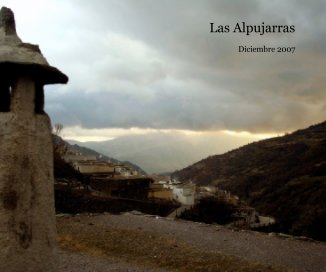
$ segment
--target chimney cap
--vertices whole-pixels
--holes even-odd
[[[16,31],[14,15],[11,9],[10,9],[6,7],[2,7],[0,11],[0,27],[2,27],[3,28],[5,33],[9,35],[16,35]]]
[[[2,7],[0,11],[0,72],[10,78],[16,76],[17,74],[22,75],[27,75],[31,76],[43,84],[68,83],[68,77],[56,68],[49,65],[47,61],[42,54],[38,46],[31,44],[22,42],[16,33],[15,21],[13,12],[8,8]]]

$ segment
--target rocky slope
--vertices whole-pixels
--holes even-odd
[[[181,180],[191,180],[197,184],[210,184],[226,189],[246,200],[261,213],[274,216],[278,223],[278,231],[288,232],[297,235],[304,235],[326,241],[325,231],[326,227],[326,208],[324,202],[326,191],[326,122],[305,129],[280,137],[265,140],[253,143],[221,155],[211,156],[175,173],[174,176]]]

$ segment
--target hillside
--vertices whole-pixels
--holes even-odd
[[[134,169],[138,171],[140,173],[145,175],[146,173],[142,168],[135,164],[129,161],[121,161],[115,158],[109,157],[90,148],[82,146],[83,145],[73,144],[68,143],[70,142],[65,141],[66,146],[67,144],[68,149],[73,150],[79,152],[83,155],[90,155],[97,156],[95,157],[99,160],[109,160],[113,162],[114,163],[122,163],[130,166]]]
[[[177,178],[181,180],[191,180],[197,184],[211,184],[230,191],[245,200],[263,214],[274,216],[278,223],[278,231],[286,232],[297,235],[303,235],[326,241],[325,231],[326,227],[326,207],[324,203],[326,192],[326,122],[305,129],[280,137],[265,140],[253,143],[221,155],[211,156],[173,174]]]
[[[73,140],[69,140],[70,143],[85,146],[108,156],[113,157],[119,160],[123,160],[130,161],[138,165],[148,173],[159,173],[172,172],[187,166],[197,161],[202,158],[212,154],[221,154],[231,149],[253,141],[250,137],[237,138],[222,133],[218,134],[212,134],[208,133],[203,135],[187,135],[183,133],[153,132],[147,134],[135,135],[127,135],[118,137],[112,140],[99,142],[85,142],[81,143]],[[223,141],[223,145],[220,144]]]

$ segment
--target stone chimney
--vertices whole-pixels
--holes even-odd
[[[53,151],[50,119],[44,111],[44,97],[43,86],[47,84],[67,83],[68,78],[57,69],[49,65],[37,45],[30,44],[22,42],[16,33],[14,14],[10,9],[3,7],[0,11],[0,271],[13,272],[45,272],[56,271],[56,228],[54,204],[53,171]]]

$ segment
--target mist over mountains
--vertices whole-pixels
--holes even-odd
[[[68,139],[68,143],[81,145],[95,150],[109,157],[113,157],[122,161],[129,161],[138,165],[148,173],[161,173],[172,172],[176,170],[181,169],[201,159],[214,154],[220,154],[253,141],[252,137],[236,137],[221,133],[210,133],[189,135],[181,132],[172,133],[168,132],[151,132],[146,134],[122,136],[112,140],[97,142],[93,141],[85,142],[80,142]]]
[[[227,190],[244,200],[262,214],[272,216],[276,219],[275,231],[288,233],[299,236],[306,236],[325,241],[325,210],[324,199],[326,187],[326,121],[279,137],[253,142],[253,138],[237,137],[220,134],[197,134],[189,135],[182,133],[172,133],[159,132],[130,136],[125,136],[108,141],[78,143],[108,156],[133,162],[149,173],[158,173],[171,172],[171,169],[181,169],[171,174],[179,180],[184,181],[191,181],[198,185],[211,185]],[[241,147],[235,149],[236,144]]]

